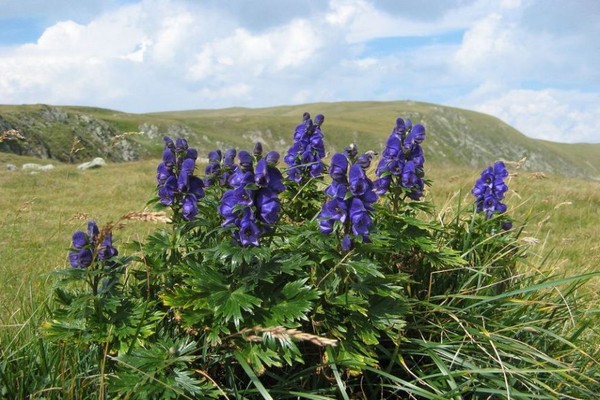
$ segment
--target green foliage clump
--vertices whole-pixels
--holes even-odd
[[[87,247],[75,243],[71,253],[89,252],[70,260],[74,268],[58,272],[50,318],[42,324],[38,343],[2,357],[0,367],[0,395],[9,398],[113,398],[136,399],[223,398],[392,399],[593,398],[600,388],[598,350],[588,343],[595,327],[578,289],[595,274],[572,277],[551,277],[522,272],[527,265],[527,245],[519,238],[523,226],[509,227],[507,213],[481,215],[475,205],[458,205],[449,218],[435,218],[431,204],[414,198],[414,188],[393,187],[365,210],[369,220],[333,216],[329,235],[317,205],[324,203],[325,178],[311,179],[302,185],[284,181],[293,192],[282,192],[280,204],[258,179],[241,186],[244,195],[238,204],[223,206],[229,187],[205,186],[191,218],[182,217],[183,206],[169,188],[177,188],[185,199],[190,171],[168,183],[169,166],[162,163],[155,206],[170,211],[171,223],[140,241],[126,245],[130,255],[107,254],[105,238],[113,226],[104,227],[98,240],[91,240]],[[24,374],[19,370],[33,361],[37,365]],[[257,228],[245,233],[243,224],[252,222]],[[348,189],[342,201],[359,197]],[[260,163],[261,154],[255,154],[252,162]],[[271,218],[281,206],[276,223]]]

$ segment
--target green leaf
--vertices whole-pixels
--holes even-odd
[[[280,294],[282,298],[278,297],[273,300],[276,303],[270,308],[271,320],[268,325],[277,325],[300,320],[308,320],[307,314],[313,309],[313,301],[319,298],[319,292],[315,289],[306,285],[308,277],[300,280],[289,282],[283,287]]]
[[[220,291],[210,295],[210,302],[215,306],[215,316],[220,316],[224,317],[226,323],[232,319],[237,329],[239,330],[240,322],[244,320],[242,313],[242,310],[246,312],[251,313],[253,309],[261,304],[262,300],[259,298],[244,292],[245,287],[241,287],[232,292],[226,291]]]
[[[242,354],[238,352],[234,352],[234,356],[246,373],[251,380],[254,385],[265,400],[271,400],[273,399],[258,377],[244,358]]]

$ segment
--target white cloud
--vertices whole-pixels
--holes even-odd
[[[489,85],[487,90],[479,91],[477,103],[465,103],[469,108],[496,116],[523,132],[527,133],[530,137],[548,140],[574,143],[579,142],[600,142],[600,130],[597,125],[600,118],[600,93],[585,93],[577,91],[568,91],[552,89],[536,90],[528,90],[516,89],[501,93],[495,91],[499,88]]]
[[[243,0],[194,2],[186,0],[142,0],[119,6],[121,0],[91,1],[89,10],[79,5],[69,12],[67,0],[48,0],[63,19],[57,19],[32,43],[0,48],[0,103],[45,103],[94,105],[136,112],[234,106],[264,106],[316,101],[413,99],[467,107],[494,114],[532,136],[565,141],[584,140],[600,142],[600,138],[588,136],[599,116],[600,55],[590,37],[600,36],[600,26],[584,7],[565,2],[563,12],[543,12],[546,8],[544,0],[462,1],[433,1],[425,10],[420,2],[330,0],[327,6],[318,0],[267,0],[253,7]],[[6,8],[8,15],[23,18],[27,13],[26,1]],[[0,0],[0,9],[9,3]]]

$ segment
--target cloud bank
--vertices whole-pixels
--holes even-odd
[[[537,0],[472,1],[450,1],[412,2],[351,0],[247,1],[240,0],[199,2],[179,0],[95,1],[73,3],[65,0],[50,0],[44,3],[47,8],[31,10],[25,2],[0,1],[0,5],[5,11],[0,21],[20,21],[40,29],[34,40],[0,42],[0,103],[38,103],[92,105],[132,112],[141,112],[238,106],[258,107],[309,102],[355,100],[418,100],[472,109],[497,116],[531,137],[564,142],[600,142],[596,120],[600,120],[600,53],[591,37],[600,37],[600,2],[561,2]]]

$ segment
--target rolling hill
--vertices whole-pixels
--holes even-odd
[[[283,152],[291,145],[294,127],[300,122],[303,112],[307,111],[314,115],[321,113],[325,115],[324,129],[328,153],[340,151],[349,143],[354,141],[362,151],[370,150],[381,151],[397,117],[410,118],[413,122],[425,125],[428,134],[423,148],[428,162],[476,167],[488,165],[498,159],[520,163],[524,170],[600,180],[600,144],[561,144],[528,138],[499,119],[481,113],[433,104],[408,101],[391,102],[352,102],[322,103],[264,108],[233,108],[214,110],[197,110],[139,114],[132,114],[106,109],[70,106],[28,105],[0,105],[0,134],[4,132],[4,139],[0,141],[0,151],[73,163],[99,156],[116,162],[158,157],[162,149],[162,136],[184,137],[203,155],[214,149],[231,147],[251,149],[255,141],[261,141],[267,151],[273,149]]]

